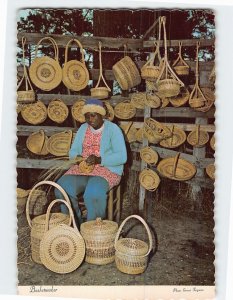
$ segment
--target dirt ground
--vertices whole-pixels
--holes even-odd
[[[153,233],[153,250],[149,258],[148,266],[145,272],[140,275],[129,275],[121,273],[116,267],[114,263],[102,266],[94,265],[83,262],[81,266],[73,272],[68,274],[57,274],[50,271],[43,266],[35,263],[31,260],[30,253],[30,230],[27,224],[25,214],[19,215],[18,220],[18,275],[19,285],[104,285],[207,285],[214,285],[214,244],[213,195],[211,191],[203,194],[202,205],[203,209],[198,206],[198,209],[193,209],[193,205],[190,205],[189,193],[184,194],[182,189],[178,191],[175,188],[176,192],[171,198],[173,191],[168,191],[160,197],[156,196],[150,206],[150,216],[148,223]],[[129,228],[129,236],[141,239],[147,241],[146,231],[142,225],[132,220],[127,223],[126,232]],[[135,202],[131,195],[124,193],[121,221],[129,215],[135,213]],[[182,191],[183,197],[178,194]]]

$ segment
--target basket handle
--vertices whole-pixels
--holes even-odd
[[[81,61],[84,65],[85,63],[84,54],[84,50],[82,45],[80,41],[77,39],[72,39],[69,41],[68,42],[65,49],[65,63],[67,63],[68,57],[68,53],[69,45],[73,42],[74,42],[79,46],[81,55]]]
[[[49,40],[53,46],[55,54],[55,60],[58,61],[58,47],[56,42],[53,38],[49,37],[45,37],[41,39],[40,39],[36,46],[35,54],[35,58],[37,57],[38,49],[42,41],[47,40]]]
[[[118,240],[122,229],[125,224],[129,219],[134,218],[138,219],[144,226],[147,232],[149,240],[149,247],[148,252],[144,255],[142,256],[147,256],[150,252],[152,249],[152,235],[148,225],[147,224],[143,218],[138,215],[133,215],[129,216],[123,221],[118,230],[115,238],[114,245],[116,249],[116,244]]]
[[[170,145],[171,146],[172,146],[173,140],[174,126],[175,125],[172,125],[171,132],[172,136],[171,134]]]
[[[29,226],[32,227],[32,221],[30,217],[29,210],[29,206],[32,195],[34,190],[38,187],[45,184],[54,186],[56,188],[60,191],[67,202],[71,205],[71,203],[67,194],[63,188],[59,185],[56,183],[52,181],[42,181],[38,183],[37,183],[31,190],[28,196],[27,202],[26,205],[26,216]]]
[[[174,158],[173,166],[172,173],[172,177],[175,177],[175,174],[178,162],[180,154],[181,153],[177,153],[175,157]]]
[[[107,83],[106,83],[105,79],[103,75],[102,60],[101,50],[102,44],[99,40],[99,61],[100,71],[98,81],[95,87],[96,88],[98,88],[100,83],[101,77],[105,85],[109,92],[111,92],[111,90]]]

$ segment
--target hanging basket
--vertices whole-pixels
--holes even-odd
[[[48,106],[48,117],[53,121],[59,124],[63,123],[66,119],[68,116],[69,111],[67,106],[66,105],[63,101],[59,99],[55,99],[50,102]]]
[[[147,118],[144,120],[143,133],[144,135],[148,140],[151,143],[157,144],[158,143],[163,139],[167,138],[171,136],[171,132],[169,128],[161,123],[151,118]]]
[[[210,140],[210,145],[213,151],[214,150],[215,152],[215,136],[213,135]]]
[[[152,237],[151,232],[148,226],[144,220],[140,216],[136,215],[131,215],[124,220],[120,226],[117,232],[115,239],[115,249],[116,251],[115,256],[115,260],[116,266],[118,270],[124,273],[133,275],[142,273],[146,270],[148,262],[148,256],[152,249]],[[141,240],[133,238],[123,238],[119,239],[122,229],[126,222],[131,218],[135,218],[139,220],[144,226],[146,230],[149,240],[149,244]]]
[[[150,93],[146,93],[145,101],[145,105],[150,107],[153,108],[158,108],[161,104],[161,100],[157,93],[153,92],[148,92]]]
[[[98,265],[105,265],[113,262],[115,258],[115,253],[114,242],[118,227],[118,224],[115,222],[107,220],[101,220],[101,218],[97,218],[96,220],[86,222],[81,224],[80,230],[83,237],[85,241],[86,247],[86,254],[85,261],[88,263]]]
[[[157,91],[157,83],[155,82],[150,81],[146,80],[145,79],[146,89],[148,92],[153,92]]]
[[[25,209],[26,205],[27,198],[29,193],[29,190],[26,190],[19,188],[16,189],[17,197],[17,214],[19,215],[23,213]]]
[[[175,60],[172,66],[175,71],[177,75],[181,76],[185,76],[189,74],[189,66],[183,59],[181,54],[182,42],[179,42],[179,51],[177,59]]]
[[[81,123],[84,123],[85,121],[85,117],[82,112],[83,107],[85,104],[85,100],[84,100],[80,99],[82,100],[77,100],[73,105],[71,109],[71,111],[73,118],[77,121]]]
[[[79,91],[84,89],[88,84],[89,80],[89,74],[85,64],[84,53],[84,51],[82,45],[79,40],[75,39],[71,39],[67,44],[65,50],[65,62],[63,66],[62,73],[62,80],[66,87],[71,90],[75,91]],[[68,61],[68,50],[71,43],[72,43],[75,42],[80,49],[81,57],[81,61],[76,60],[72,60]]]
[[[49,153],[47,149],[47,146],[48,138],[45,134],[43,130],[38,130],[40,131],[30,134],[26,141],[26,145],[29,150],[33,153],[39,155],[46,155]]]
[[[50,181],[42,181],[38,183],[31,189],[31,190],[28,197],[26,205],[26,215],[29,227],[31,228],[31,235],[30,233],[31,241],[31,247],[32,257],[33,261],[34,261],[39,264],[42,264],[40,257],[40,242],[45,232],[46,218],[46,214],[34,217],[35,218],[31,219],[30,214],[30,205],[33,195],[38,187],[42,185],[49,185],[54,187],[58,189],[62,194],[62,195],[66,201],[70,204],[70,201],[66,193],[57,183]],[[71,219],[68,215],[61,213],[54,213],[50,215],[49,224],[49,228],[52,228],[61,223],[67,224],[71,225]]]
[[[213,91],[211,89],[207,88],[203,88],[201,89],[203,94],[205,98],[204,106],[195,108],[196,111],[206,112],[210,110],[210,109],[213,105],[215,101],[215,95]]]
[[[213,164],[209,164],[206,168],[206,172],[209,177],[213,180],[215,180],[215,165]]]
[[[21,114],[24,120],[29,123],[35,125],[41,124],[42,123],[46,120],[47,116],[47,108],[42,101],[38,101],[35,103],[24,105],[21,109]]]
[[[72,132],[73,131],[70,130],[66,131],[54,134],[50,137],[47,143],[47,148],[49,152],[50,153],[56,156],[67,156],[70,149],[72,138]]]
[[[106,113],[105,118],[109,120],[109,121],[113,121],[115,115],[114,113],[114,109],[108,101],[103,101],[104,105],[105,105]]]
[[[113,73],[122,90],[127,90],[141,83],[141,78],[138,70],[135,64],[129,56],[126,56],[123,58],[115,64],[112,68]]]
[[[133,93],[131,97],[131,102],[134,107],[138,109],[143,109],[145,108],[146,94],[147,93],[141,92],[136,92],[138,93]]]
[[[75,223],[74,217],[71,206],[67,202],[63,200],[53,200],[50,204],[47,210],[45,222],[45,232],[43,237],[40,243],[40,258],[43,265],[48,269],[55,273],[64,274],[72,272],[78,268],[81,264],[84,258],[85,254],[85,244],[84,240],[79,231]],[[69,211],[72,221],[73,227],[69,226],[65,224],[58,224],[50,229],[49,224],[50,212],[53,205],[60,202],[66,205]]]
[[[147,163],[148,164],[152,165],[156,165],[158,161],[158,153],[150,147],[148,146],[144,147],[140,150],[140,155],[141,159]]]
[[[82,173],[87,174],[91,173],[94,169],[95,165],[89,165],[85,162],[87,161],[84,161],[84,160],[80,162],[79,167],[79,171]]]
[[[183,159],[179,158],[180,153],[179,153],[174,157],[166,158],[160,161],[157,167],[157,169],[161,175],[168,178],[179,181],[185,181],[191,179],[196,173],[196,167],[191,163]]]
[[[185,87],[184,87],[180,89],[180,92],[178,96],[169,98],[169,100],[172,105],[172,106],[177,107],[183,106],[185,104],[189,101],[190,94],[187,88]]]
[[[160,179],[156,172],[150,169],[146,168],[147,169],[142,170],[139,175],[139,181],[142,186],[147,190],[151,191],[155,191],[158,187],[160,183]]]
[[[200,125],[197,125],[195,130],[191,131],[187,137],[187,139],[188,143],[194,147],[203,147],[209,140],[209,136],[208,132],[204,131],[205,130],[200,130]]]
[[[180,128],[173,125],[172,124],[171,128],[169,127],[172,134],[172,136],[166,139],[163,139],[160,143],[161,146],[167,148],[174,148],[178,147],[183,144],[186,140],[186,133]]]
[[[117,104],[114,109],[115,116],[120,119],[126,119],[124,120],[130,119],[134,117],[136,113],[136,108],[129,102],[131,101],[126,100]]]
[[[158,89],[158,93],[159,92],[161,96],[166,97],[172,97],[177,96],[180,92],[180,83],[175,79],[163,79],[157,82]]]
[[[59,63],[58,58],[59,57],[58,52],[58,47],[54,39],[49,37],[46,37],[41,39],[38,43],[36,47],[35,57],[36,57],[32,63],[29,69],[29,74],[32,81],[36,86],[42,90],[49,91],[55,88],[61,83],[62,79],[62,70]],[[49,40],[53,46],[55,55],[55,59],[48,57],[49,56],[38,57],[38,50],[40,43],[45,40]]]

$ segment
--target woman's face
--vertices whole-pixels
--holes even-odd
[[[86,113],[85,116],[85,120],[88,124],[89,125],[93,127],[94,129],[98,129],[102,126],[104,121],[102,115],[101,115],[98,113]]]

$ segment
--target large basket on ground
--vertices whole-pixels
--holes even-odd
[[[45,191],[40,189],[36,189],[32,192],[31,196],[29,208],[29,214],[35,216],[37,216],[43,214],[48,201],[47,196]],[[30,190],[29,191],[30,193]]]
[[[29,123],[35,125],[36,125],[40,124],[46,120],[47,116],[47,108],[42,101],[37,101],[37,102],[29,104],[23,105],[21,109],[21,114],[24,120]]]
[[[209,164],[206,168],[206,172],[209,177],[213,180],[215,179],[215,165],[213,164]]]
[[[31,65],[29,69],[29,74],[32,81],[37,87],[43,90],[48,91],[49,91],[55,88],[61,83],[62,77],[62,70],[59,63],[58,58],[59,57],[58,52],[58,47],[54,39],[49,37],[46,37],[41,39],[38,43],[36,47],[35,56],[35,58]],[[55,59],[52,58],[47,56],[39,57],[38,56],[38,49],[42,41],[45,41],[43,40],[48,40],[52,45],[54,49],[55,57]]]
[[[209,136],[208,132],[205,131],[200,129],[200,125],[197,125],[195,129],[196,130],[191,131],[187,137],[187,139],[188,143],[194,147],[198,147],[199,148],[204,146],[209,140]]]
[[[73,131],[69,130],[67,131],[66,131],[54,134],[48,139],[47,146],[48,151],[52,154],[59,157],[60,156],[67,156],[70,149],[72,138],[72,132]]]
[[[115,239],[115,251],[116,249],[115,258],[115,262],[118,270],[124,273],[133,275],[142,273],[146,270],[148,263],[148,258],[149,254],[152,249],[152,237],[151,232],[149,228],[144,219],[137,215],[131,215],[124,220],[120,226],[117,232]],[[119,239],[122,229],[126,222],[131,218],[135,218],[139,220],[144,226],[146,230],[148,236],[149,244],[141,240],[132,238],[123,238]]]
[[[28,190],[23,189],[21,188],[17,188],[16,193],[17,191],[17,214],[19,215],[23,213],[25,209],[26,205],[27,198],[30,191]]]
[[[114,109],[115,116],[120,119],[130,119],[134,117],[136,113],[136,109],[130,101],[126,100],[117,104]]]
[[[43,130],[40,130],[31,134],[30,134],[26,141],[26,145],[29,150],[33,153],[39,155],[46,155],[49,153],[47,149],[47,144],[48,138],[45,134]]]
[[[160,161],[157,167],[158,172],[165,177],[175,180],[179,181],[183,181],[191,179],[196,173],[196,167],[191,163],[183,159],[179,158],[180,153],[179,153],[174,157],[172,157],[166,158]]]
[[[32,219],[31,220],[30,213],[30,203],[34,192],[39,186],[44,185],[51,185],[59,190],[66,201],[70,204],[70,201],[66,193],[57,183],[50,181],[42,181],[38,183],[31,189],[31,190],[28,197],[26,205],[26,215],[29,227],[31,228],[30,241],[31,239],[31,250],[32,258],[36,263],[40,264],[42,263],[40,257],[40,242],[45,232],[46,218],[46,214],[43,214],[39,216],[37,216]],[[49,227],[50,229],[57,225],[62,223],[71,225],[71,220],[69,216],[65,214],[61,213],[52,213],[50,216],[49,223]]]
[[[162,140],[171,136],[171,132],[169,128],[161,123],[151,118],[147,118],[144,120],[143,133],[144,135],[148,140],[151,143],[157,144],[158,143]]]
[[[172,135],[171,136],[171,137],[164,139],[161,142],[160,140],[160,145],[167,148],[174,148],[178,147],[183,144],[186,140],[186,133],[180,128],[173,125],[172,126],[168,128],[170,129]]]
[[[46,268],[56,273],[63,274],[69,273],[77,269],[81,264],[84,258],[85,254],[85,245],[84,240],[79,231],[75,223],[74,217],[71,206],[64,200],[56,199],[50,203],[46,213],[45,226],[45,232],[43,237],[40,243],[40,257],[41,261]],[[50,212],[53,205],[60,202],[68,206],[69,213],[71,217],[73,227],[69,226],[65,224],[58,224],[49,230],[49,226]]]
[[[135,64],[129,56],[125,56],[112,67],[113,73],[122,90],[127,90],[141,83],[141,78],[138,70]]]
[[[85,241],[86,247],[86,254],[85,261],[91,264],[101,265],[105,265],[113,262],[115,258],[115,253],[114,242],[118,227],[118,225],[116,222],[105,220],[101,220],[101,218],[97,218],[96,220],[86,222],[81,224],[80,230],[83,237]]]
[[[140,172],[139,177],[139,181],[140,183],[146,190],[154,192],[152,191],[155,191],[157,189],[160,183],[160,178],[156,172],[148,168],[146,168]]]
[[[64,122],[68,116],[69,111],[67,106],[66,105],[62,100],[58,99],[55,99],[51,101],[48,106],[48,117],[53,121],[60,124]]]
[[[159,159],[158,153],[150,147],[148,146],[143,147],[140,151],[140,156],[142,160],[151,165],[156,165],[157,161],[158,163],[158,157]]]
[[[75,120],[81,123],[84,123],[85,121],[85,117],[82,112],[83,107],[85,104],[85,100],[81,99],[79,100],[78,100],[72,105],[71,110],[72,115]]]

